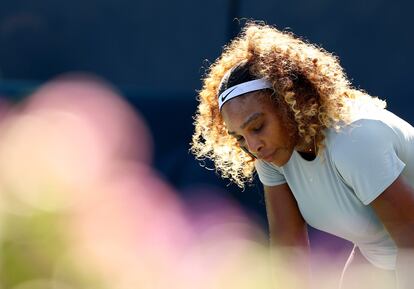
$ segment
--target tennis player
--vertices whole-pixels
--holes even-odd
[[[307,225],[351,241],[355,245],[341,277],[341,288],[390,288],[409,289],[413,283],[414,257],[410,253],[414,245],[414,128],[404,120],[385,109],[385,102],[362,91],[352,87],[336,57],[321,48],[307,42],[292,34],[262,23],[248,22],[240,34],[226,46],[221,56],[211,65],[204,78],[195,120],[195,130],[192,142],[192,151],[198,159],[211,158],[222,175],[242,187],[251,180],[256,172],[264,187],[273,261],[297,272],[298,280],[290,285],[296,289],[308,286],[309,243]],[[370,269],[359,273],[352,269],[356,261],[365,263]],[[274,266],[274,281],[276,286],[281,273],[280,266]],[[278,284],[284,289],[287,284]]]

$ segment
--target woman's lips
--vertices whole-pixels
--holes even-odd
[[[258,158],[265,160],[263,161],[271,162],[273,159],[273,155],[274,157],[275,152],[273,152],[265,156],[261,157]]]

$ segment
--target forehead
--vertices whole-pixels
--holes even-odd
[[[228,128],[242,124],[250,115],[257,113],[261,113],[265,114],[270,113],[275,109],[269,97],[267,97],[261,93],[253,92],[232,99],[225,103],[222,108],[221,114],[225,123]]]

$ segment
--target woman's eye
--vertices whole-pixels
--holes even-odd
[[[252,131],[257,132],[259,132],[263,127],[263,125],[259,125],[261,126],[254,127],[252,130]]]

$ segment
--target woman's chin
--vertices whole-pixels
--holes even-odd
[[[284,150],[278,150],[272,157],[272,158],[269,162],[279,167],[281,167],[288,163],[292,154],[292,151]]]

